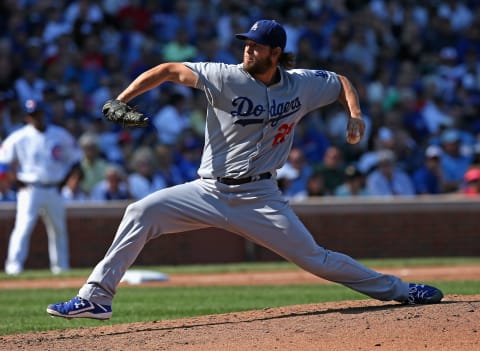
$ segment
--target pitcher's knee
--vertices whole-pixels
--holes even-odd
[[[124,217],[133,218],[137,217],[141,215],[142,211],[138,205],[138,203],[136,202],[130,204],[126,207]]]
[[[159,201],[155,201],[151,198],[147,197],[132,203],[127,206],[124,217],[134,221],[142,223],[146,225],[152,225],[156,223],[159,223],[161,219],[166,218],[170,216],[171,210],[167,202],[158,200]]]
[[[125,217],[131,218],[131,219],[135,218],[137,220],[142,221],[149,216],[149,213],[151,213],[150,207],[148,204],[141,200],[135,202],[128,205],[125,211]]]

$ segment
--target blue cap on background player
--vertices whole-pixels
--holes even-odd
[[[260,44],[269,46],[273,47],[279,47],[283,50],[285,49],[286,41],[286,33],[282,25],[277,22],[273,20],[259,20],[253,25],[247,33],[236,34],[235,37],[242,40],[246,40],[248,39]]]
[[[27,99],[24,104],[24,110],[26,114],[32,114],[40,111],[44,111],[44,107],[42,103],[42,102],[32,99]]]

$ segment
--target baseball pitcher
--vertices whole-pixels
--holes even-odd
[[[336,73],[319,69],[292,69],[294,55],[285,52],[286,34],[282,25],[273,20],[259,20],[247,32],[235,36],[245,42],[243,62],[237,65],[205,62],[163,63],[141,74],[113,101],[107,102],[103,111],[107,119],[126,125],[143,125],[148,121],[141,113],[130,108],[127,103],[132,99],[168,81],[202,90],[208,102],[206,114],[205,143],[197,180],[158,191],[128,206],[111,246],[103,259],[98,263],[77,295],[69,301],[47,306],[49,315],[71,318],[109,319],[112,314],[112,301],[124,273],[133,263],[147,242],[164,234],[211,227],[225,228],[269,249],[315,275],[341,284],[376,299],[415,303],[438,303],[443,296],[440,290],[430,286],[404,282],[398,277],[379,273],[368,268],[344,254],[328,250],[317,244],[280,192],[276,180],[276,172],[285,162],[292,144],[295,127],[306,113],[338,101],[343,104],[349,116],[345,139],[352,144],[360,141],[364,133],[364,124],[356,90],[347,78]]]

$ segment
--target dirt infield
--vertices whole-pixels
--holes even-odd
[[[206,274],[174,274],[169,276],[167,281],[157,282],[149,282],[144,284],[160,286],[203,286],[226,285],[254,285],[258,284],[269,285],[301,284],[316,283],[330,283],[305,271],[299,270],[290,270],[288,271],[258,272],[251,272],[245,273],[241,272]],[[461,265],[463,266],[444,267],[419,267],[397,268],[386,269],[380,268],[375,269],[383,273],[396,275],[406,280],[415,281],[424,281],[441,280],[445,281],[454,280],[473,280],[480,279],[480,265]],[[23,279],[7,280],[0,280],[0,289],[37,288],[76,288],[81,286],[85,280],[84,278],[68,279],[51,279],[45,280],[39,279],[21,280]]]
[[[480,295],[468,296],[447,295],[442,303],[434,305],[408,306],[390,302],[381,302],[369,299],[365,300],[303,305],[165,321],[105,326],[16,335],[0,337],[0,350],[63,350],[67,351],[96,350],[151,350],[188,351],[293,350],[297,351],[340,350],[449,350],[461,351],[480,350]],[[172,275],[168,282],[156,283],[165,285],[272,284],[325,282],[303,271],[290,272],[244,273],[205,275]],[[383,272],[397,274],[408,280],[429,280],[480,279],[480,266],[410,268],[406,270],[382,270]],[[0,288],[17,288],[27,281],[15,280],[9,285],[2,281]],[[79,286],[80,280],[61,280],[62,286]],[[50,282],[29,281],[29,287],[41,287],[43,283],[52,286]]]

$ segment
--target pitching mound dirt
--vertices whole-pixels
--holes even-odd
[[[150,350],[189,351],[206,350],[210,351],[283,350],[317,351],[322,350],[403,350],[467,351],[480,350],[480,296],[459,296],[449,295],[442,303],[434,305],[411,306],[367,300],[295,306],[167,321],[87,328],[1,337],[0,342],[4,350],[63,350],[67,351],[96,350]]]

